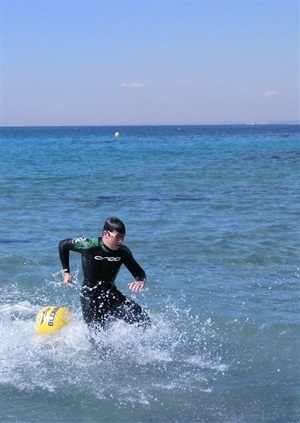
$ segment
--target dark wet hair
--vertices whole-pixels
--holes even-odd
[[[123,235],[127,234],[126,233],[126,229],[124,224],[119,218],[115,217],[110,217],[106,219],[103,227],[103,231],[109,231],[113,232],[114,230]]]

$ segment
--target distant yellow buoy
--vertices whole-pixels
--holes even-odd
[[[121,135],[120,134],[119,132],[115,132],[114,136],[117,138]]]
[[[53,334],[61,329],[65,326],[72,321],[72,314],[67,308],[54,306],[47,306],[42,308],[39,312],[36,317],[35,324],[36,332],[39,334]]]

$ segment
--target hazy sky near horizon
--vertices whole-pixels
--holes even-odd
[[[280,0],[200,1],[179,0],[119,1],[55,1],[1,0],[1,87],[0,126],[62,125],[120,125],[266,123],[299,121],[299,1]]]

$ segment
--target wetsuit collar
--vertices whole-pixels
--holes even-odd
[[[106,252],[112,251],[110,248],[105,245],[102,239],[103,238],[100,238],[100,242],[99,242],[102,249]]]

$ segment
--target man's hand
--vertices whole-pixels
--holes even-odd
[[[64,283],[68,285],[72,285],[73,284],[72,277],[71,273],[64,273]]]
[[[143,290],[144,286],[145,286],[145,282],[143,281],[133,281],[135,282],[128,283],[129,289],[134,292],[137,292]]]

